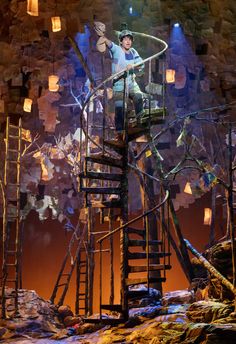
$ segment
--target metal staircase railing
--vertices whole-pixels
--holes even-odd
[[[153,120],[151,113],[151,97],[149,94],[149,107],[146,112],[145,125],[139,121],[140,128],[129,128],[126,107],[126,81],[127,71],[124,70],[112,75],[95,87],[87,98],[81,110],[81,138],[80,143],[81,171],[83,171],[80,175],[80,191],[85,191],[86,206],[100,208],[103,218],[105,209],[119,208],[121,211],[120,216],[122,224],[114,233],[110,225],[109,232],[98,241],[99,243],[107,238],[113,238],[113,234],[119,231],[121,234],[120,238],[121,248],[121,281],[122,305],[106,305],[106,309],[121,311],[123,316],[123,320],[128,318],[128,307],[127,288],[128,276],[127,278],[128,265],[129,253],[127,247],[128,234],[126,230],[130,223],[128,220],[128,181],[127,177],[128,173],[128,142],[142,135],[150,132],[151,125],[161,123],[160,116],[163,119],[166,113],[164,103],[164,72],[163,77],[162,97],[163,103],[162,108],[157,111],[159,116]],[[116,144],[107,138],[107,129],[110,129],[106,122],[106,114],[107,88],[113,80],[118,78],[124,80],[123,101],[125,138],[122,145]],[[143,64],[148,63],[148,82],[151,83],[151,62],[164,53],[168,46],[164,41],[158,38],[141,33],[135,32],[135,35],[145,38],[151,39],[163,45],[162,50],[134,65],[134,69]],[[93,135],[96,130],[92,124],[91,116],[95,115],[96,102],[101,101],[103,108],[100,129],[100,142],[96,142]],[[147,277],[148,288],[150,280],[149,275],[150,269],[155,268],[149,264],[149,256],[161,257],[162,254],[149,253],[149,238],[145,244],[148,266],[143,268],[147,273]],[[139,219],[147,219],[148,215],[163,205],[161,204],[142,215]],[[132,242],[133,245],[142,245],[145,240],[137,240]],[[168,264],[159,264],[159,270],[168,268]],[[162,242],[153,241],[151,245],[162,245],[164,247]],[[101,265],[102,253],[104,250],[100,249],[100,267]],[[119,198],[114,201],[109,200],[115,195]],[[99,181],[99,186],[94,186],[94,181]],[[82,139],[82,130],[85,137],[84,142]],[[113,303],[113,297],[111,294],[110,303]],[[148,235],[148,226],[146,226],[147,230],[144,235]],[[112,291],[114,282],[112,279],[111,286]],[[100,292],[102,286],[100,277]],[[100,316],[101,312],[101,299],[100,301]],[[165,251],[162,257],[166,257]],[[138,256],[142,258],[141,252]]]
[[[143,235],[139,229],[131,228],[129,227],[138,221],[143,219],[147,219],[148,216],[156,211],[161,208],[161,215],[162,213],[160,224],[163,220],[163,206],[168,205],[169,192],[167,191],[163,200],[157,205],[151,209],[113,230],[102,237],[96,242],[99,243],[99,263],[100,275],[99,281],[100,297],[99,295],[100,303],[100,320],[103,320],[102,315],[102,309],[107,308],[107,306],[102,305],[102,293],[103,289],[102,282],[102,260],[103,242],[107,239],[113,236],[118,232],[124,232],[125,240],[125,247],[121,247],[121,251],[128,251],[129,243],[132,243],[135,247],[137,243],[142,241],[134,240],[133,241],[128,238],[128,234],[133,233],[140,235]],[[128,269],[124,268],[122,269],[121,280],[121,284],[126,290],[121,290],[123,293],[123,301],[121,298],[121,305],[116,305],[117,310],[119,309],[123,316],[123,320],[128,320],[128,301],[129,285],[136,284],[135,280],[130,279],[129,283],[128,274],[133,270],[129,270],[130,266],[128,266]],[[151,280],[149,276],[151,269],[149,248],[150,244],[154,244],[152,241],[149,241],[149,235],[148,226],[146,226],[143,243],[142,243],[145,247],[145,255],[142,257],[146,256],[146,266],[147,278],[143,279],[147,281],[148,294],[149,291],[150,281]],[[161,238],[160,242],[156,242],[155,244],[161,244],[162,246],[162,252],[158,255],[164,259],[163,265],[164,277],[165,278],[166,269],[170,268],[170,263],[169,259],[170,255],[170,248],[169,243],[166,251],[165,239],[166,235],[164,230],[161,230]],[[137,266],[137,270],[134,267],[133,272],[140,272],[143,266]],[[166,262],[166,257],[168,257],[168,262]],[[137,254],[136,258],[139,258],[139,255]],[[129,259],[129,254],[127,258]]]

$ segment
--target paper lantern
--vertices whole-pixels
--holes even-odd
[[[38,10],[38,0],[27,0],[27,13],[32,16],[37,16],[39,15]]]
[[[175,70],[173,69],[166,69],[166,82],[169,83],[174,83],[175,81]]]
[[[184,189],[184,193],[191,194],[192,194],[191,184],[188,182],[187,182]]]
[[[32,102],[32,99],[28,98],[25,98],[24,102],[23,109],[25,112],[31,112],[32,104],[33,100]]]
[[[211,225],[212,217],[212,210],[209,208],[205,208],[204,211],[204,225]]]
[[[59,77],[56,75],[51,75],[48,77],[49,89],[49,90],[53,92],[57,92],[59,89],[59,83],[58,85]]]
[[[52,31],[55,32],[61,31],[61,20],[59,16],[53,16],[55,17],[51,17],[52,27]]]

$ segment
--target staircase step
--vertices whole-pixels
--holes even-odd
[[[138,246],[145,247],[146,245],[146,240],[138,240],[130,239],[128,242],[128,246],[133,246],[131,247]],[[162,241],[158,240],[149,240],[149,246],[159,245],[162,244]]]
[[[122,204],[123,203],[119,200],[114,200],[112,201],[92,201],[88,202],[88,206],[94,208],[120,208]]]
[[[127,228],[127,233],[130,234],[137,234],[143,237],[144,239],[146,235],[146,231],[143,229],[138,229],[130,227]]]
[[[127,293],[128,300],[129,299],[138,299],[148,296],[149,294],[148,290],[129,290]]]
[[[121,191],[120,188],[104,187],[81,187],[81,191],[83,191],[92,194],[117,194],[119,195]]]
[[[149,271],[168,270],[171,269],[171,265],[157,264],[150,264],[149,267]],[[129,266],[128,268],[130,273],[142,272],[146,272],[148,270],[147,265],[140,265],[136,266]]]
[[[136,285],[141,284],[147,283],[147,282],[149,279],[149,283],[164,282],[166,281],[166,278],[162,277],[158,277],[156,278],[152,277],[148,279],[146,276],[146,279],[145,277],[143,278],[139,278],[135,279],[129,278],[126,279],[126,286]]]
[[[122,305],[118,304],[111,305],[109,304],[102,304],[100,308],[103,309],[107,310],[114,311],[122,313],[123,309],[122,311]]]
[[[141,136],[145,135],[149,133],[149,129],[143,128],[139,127],[141,128],[136,127],[134,128],[129,128],[128,133],[128,141],[132,141]]]
[[[86,161],[100,164],[112,166],[120,168],[124,167],[123,166],[123,161],[118,159],[113,158],[106,156],[99,154],[101,155],[96,154],[98,155],[90,155],[90,156],[85,158],[86,160]]]
[[[104,140],[104,145],[106,145],[106,146],[111,148],[119,153],[122,153],[123,149],[124,151],[125,146],[125,142],[121,140],[116,140],[110,139],[112,140]]]
[[[121,318],[104,318],[100,319],[99,317],[99,319],[91,318],[84,318],[83,321],[87,323],[103,324],[110,325],[115,325],[120,324],[125,322],[125,320]]]
[[[147,257],[146,252],[128,252],[128,259],[146,259]],[[150,252],[149,254],[149,258],[155,258],[160,257],[158,258],[170,256],[172,254],[165,252]]]
[[[95,179],[103,180],[120,181],[122,178],[122,174],[110,173],[101,172],[87,171],[86,174],[83,172],[79,174],[80,178],[84,178]]]

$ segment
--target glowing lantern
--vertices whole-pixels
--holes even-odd
[[[188,182],[187,182],[184,189],[184,193],[191,194],[192,194],[191,184]]]
[[[169,83],[174,83],[175,81],[175,70],[173,69],[166,69],[166,82]]]
[[[31,112],[32,104],[33,100],[32,102],[32,99],[28,98],[25,98],[24,102],[23,109],[25,112]]]
[[[27,13],[32,16],[37,16],[39,15],[38,10],[38,0],[27,0]]]
[[[59,89],[59,83],[58,85],[59,77],[56,75],[51,75],[48,77],[49,89],[49,90],[53,92],[57,92]]]
[[[209,208],[205,208],[204,211],[204,225],[211,225],[212,217],[212,210]]]
[[[54,16],[56,17],[51,17],[52,27],[52,31],[55,32],[61,31],[61,20],[59,16]]]

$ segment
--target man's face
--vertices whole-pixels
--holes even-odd
[[[121,47],[126,50],[129,50],[131,48],[132,44],[132,40],[130,36],[125,36],[121,42]]]

